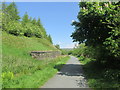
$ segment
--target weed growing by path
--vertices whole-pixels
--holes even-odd
[[[96,60],[88,58],[82,57],[82,55],[79,59],[80,61],[83,65],[84,72],[86,76],[88,81],[89,87],[94,88],[96,90],[104,90],[104,88],[116,88],[120,87],[120,73],[119,69],[116,69],[108,68],[104,65],[103,65],[98,62],[96,62]]]

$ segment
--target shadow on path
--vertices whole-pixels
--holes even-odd
[[[82,70],[82,66],[79,65],[79,64],[59,64],[59,65],[57,65],[54,68],[57,69],[59,72],[58,72],[58,75],[66,75],[66,76],[83,76],[83,70]],[[61,67],[63,68],[60,70]],[[62,66],[63,66],[63,67]]]

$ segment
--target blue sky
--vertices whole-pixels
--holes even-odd
[[[17,6],[18,9],[20,13],[18,14],[22,17],[26,11],[29,15],[30,16],[34,18],[35,16],[36,20],[39,16],[40,18],[42,23],[47,32],[47,34],[50,34],[52,38],[53,42],[53,44],[59,44],[61,48],[72,48],[74,45],[73,41],[72,43],[72,38],[70,36],[74,30],[75,29],[71,26],[72,20],[77,20],[77,17],[79,9],[78,2],[16,2]]]

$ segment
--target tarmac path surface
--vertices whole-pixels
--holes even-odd
[[[85,78],[83,74],[83,72],[82,65],[81,65],[79,60],[73,56],[70,56],[70,59],[68,61],[56,75],[45,83],[46,84],[41,87],[42,88],[88,88],[88,86]]]

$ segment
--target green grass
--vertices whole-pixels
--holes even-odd
[[[1,31],[2,28],[0,28],[0,74],[1,76],[2,70],[2,37],[1,39],[2,36],[2,32],[1,34],[2,29]],[[2,87],[2,78],[0,77],[0,90]]]
[[[106,68],[106,66],[97,62],[93,59],[81,57],[79,59],[80,61],[83,65],[84,73],[86,76],[89,86],[90,87],[94,89],[95,90],[105,90],[105,88],[109,88],[109,90],[111,90],[115,88],[120,88],[120,73],[119,69],[116,69]]]
[[[3,87],[12,88],[37,88],[44,84],[45,82],[57,72],[57,71],[58,70],[53,67],[58,64],[65,63],[68,59],[68,57],[59,57],[55,59],[38,60],[31,57],[30,54],[31,51],[40,51],[53,50],[57,50],[50,42],[45,39],[41,38],[37,38],[33,37],[30,38],[21,36],[15,36],[8,34],[4,32],[2,34],[2,73],[3,83]]]
[[[9,88],[38,88],[42,86],[45,82],[55,74],[58,70],[54,68],[55,65],[62,64],[64,63],[64,65],[69,58],[68,56],[66,57],[59,57],[55,59],[49,60],[49,63],[46,63],[46,65],[40,69],[39,69],[34,69],[34,67],[33,68],[34,70],[29,71],[30,72],[25,71],[25,72],[19,75],[15,75],[12,79],[5,79],[4,83],[4,87]],[[42,64],[40,63],[39,63],[40,65]]]
[[[32,51],[39,50],[56,50],[56,49],[50,42],[43,38],[36,38],[34,37],[30,38],[22,36],[15,36],[8,34],[4,32],[2,34],[2,39],[3,49],[3,53],[6,54],[8,53],[9,55],[10,53],[13,54],[17,55],[15,54],[19,55],[28,53]]]

